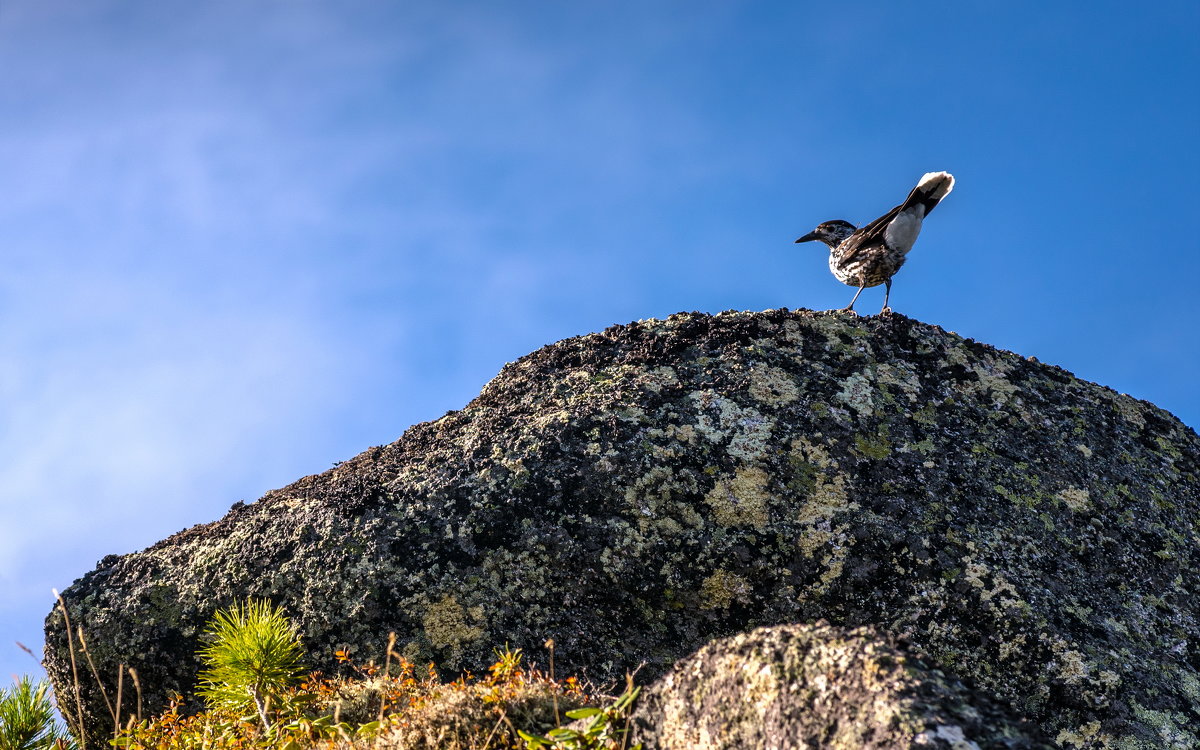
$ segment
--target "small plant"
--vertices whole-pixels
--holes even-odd
[[[498,660],[487,669],[491,675],[489,681],[496,684],[521,678],[524,673],[522,669],[523,654],[521,649],[512,650],[507,643],[502,649],[493,649],[493,653]]]
[[[256,715],[265,730],[270,732],[274,712],[282,708],[287,691],[299,682],[303,674],[301,665],[302,649],[298,635],[281,608],[275,608],[266,600],[248,600],[225,611],[218,611],[206,632],[210,642],[198,652],[206,668],[200,673],[200,694],[212,708]]]
[[[526,750],[623,750],[627,748],[630,710],[641,690],[640,686],[635,687],[630,676],[625,691],[605,708],[587,707],[565,712],[568,718],[576,720],[591,719],[578,728],[560,726],[550,730],[544,735],[537,735],[518,730],[518,735],[526,742]],[[640,742],[627,750],[642,750]]]
[[[0,688],[0,750],[49,750],[53,748],[74,748],[73,744],[68,736],[60,730],[55,721],[55,710],[50,696],[48,683],[44,681],[34,684],[28,676],[22,678],[10,689]]]

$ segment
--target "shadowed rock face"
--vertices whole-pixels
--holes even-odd
[[[903,646],[867,627],[850,630],[819,624],[768,627],[709,643],[697,653],[678,662],[669,673],[640,694],[633,719],[632,742],[643,743],[645,750],[790,750],[794,748],[828,748],[832,750],[895,750],[902,748],[961,750],[1032,750],[1052,747],[1034,728],[1012,718],[1008,709],[907,653]]]
[[[132,555],[108,558],[64,593],[74,622],[84,626],[102,675],[124,661],[139,669],[147,711],[193,685],[198,634],[213,611],[248,596],[270,597],[298,622],[314,666],[333,670],[333,649],[347,646],[360,659],[380,656],[390,630],[409,658],[478,671],[504,641],[537,654],[548,636],[557,640],[557,668],[609,679],[644,661],[643,678],[652,679],[711,639],[760,625],[827,620],[838,626],[870,625],[908,640],[947,673],[962,675],[1036,722],[1062,746],[1200,747],[1200,638],[1197,621],[1200,438],[1169,413],[1064,372],[897,315],[863,319],[845,314],[771,311],[762,313],[684,314],[622,326],[548,346],[506,367],[466,409],[410,429],[399,439]],[[71,675],[60,617],[47,620],[47,664],[61,695]],[[92,726],[101,734],[108,721],[99,692],[84,685]]]

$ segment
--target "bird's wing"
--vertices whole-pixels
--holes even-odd
[[[905,204],[901,204],[894,207],[880,217],[859,229],[856,233],[860,233],[866,238],[873,238],[877,237],[882,238],[887,225],[896,218],[905,207]]]
[[[842,256],[842,262],[852,261],[863,248],[884,244],[884,234],[888,225],[900,212],[904,207],[904,203],[891,209],[887,213],[854,232],[845,242],[852,244]]]
[[[846,248],[842,256],[842,262],[851,261],[865,248],[886,244],[886,233],[890,224],[903,212],[921,205],[922,209],[915,231],[910,232],[913,240],[920,228],[920,219],[929,214],[942,198],[949,194],[954,186],[954,177],[945,171],[925,174],[921,181],[910,192],[903,203],[894,207],[882,216],[856,231],[842,243]],[[899,249],[907,253],[907,247]]]

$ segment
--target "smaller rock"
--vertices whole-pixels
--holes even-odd
[[[706,750],[818,748],[892,749],[899,748],[944,748],[956,750],[1027,749],[1054,747],[1035,728],[1014,716],[1011,710],[988,696],[936,670],[892,639],[871,628],[839,628],[824,623],[767,627],[709,643],[694,654],[677,662],[669,673],[643,691],[634,714],[632,743],[642,742],[645,750]]]

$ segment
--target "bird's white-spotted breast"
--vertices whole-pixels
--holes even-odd
[[[839,281],[847,285],[872,287],[882,284],[892,277],[904,263],[906,258],[905,253],[880,244],[864,248],[856,248],[851,245],[857,245],[851,238],[830,253],[829,266],[832,273]]]

